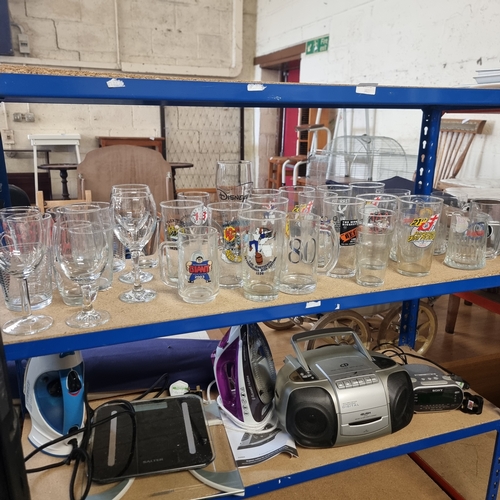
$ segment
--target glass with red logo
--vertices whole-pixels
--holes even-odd
[[[204,214],[203,202],[196,200],[178,199],[160,202],[162,226],[162,237],[163,241],[159,247],[160,278],[167,286],[177,287],[178,277],[178,270],[177,261],[179,253],[176,246],[179,239],[179,235],[186,231],[187,228],[193,226],[204,226],[206,218]]]
[[[190,226],[178,234],[177,248],[178,252],[178,278],[177,287],[179,296],[187,303],[197,304],[206,303],[214,300],[219,291],[219,265],[218,244],[219,236],[216,228],[204,226]],[[167,261],[167,267],[171,264]]]
[[[428,195],[409,195],[400,197],[399,202],[400,207],[396,229],[397,247],[396,251],[397,265],[397,272],[403,275],[419,277],[429,275],[433,259],[434,247],[439,225],[439,219],[442,213],[443,199]]]
[[[324,224],[329,224],[333,226],[339,236],[339,253],[337,263],[327,272],[327,276],[337,278],[349,278],[354,276],[356,271],[355,262],[357,235],[357,231],[359,223],[360,211],[366,202],[358,198],[339,194],[338,197],[326,197],[323,201],[324,206],[323,211]]]

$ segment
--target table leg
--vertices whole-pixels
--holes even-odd
[[[63,200],[68,200],[70,199],[67,184],[67,179],[68,175],[67,170],[61,169],[60,171],[60,175],[62,186],[62,196]]]

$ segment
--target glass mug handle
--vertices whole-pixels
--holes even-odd
[[[335,228],[332,223],[331,225],[323,226],[320,229],[320,233],[325,234],[325,241],[329,241],[332,251],[328,253],[329,257],[328,261],[324,265],[318,266],[318,271],[323,272],[327,272],[334,267],[337,263],[339,257],[340,245],[339,238]]]
[[[171,261],[168,250],[177,250],[178,248],[176,242],[169,241],[165,241],[159,244],[159,259],[160,277],[163,283],[170,286],[173,284],[167,277],[172,274],[177,275],[177,269],[172,269],[173,265],[174,265]]]

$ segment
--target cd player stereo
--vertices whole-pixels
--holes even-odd
[[[413,416],[413,391],[409,374],[402,366],[383,354],[367,351],[353,330],[342,328],[333,328],[296,334],[291,341],[297,357],[287,356],[283,367],[278,372],[275,389],[275,406],[280,423],[300,446],[312,448],[324,448],[352,444],[396,432],[409,424]],[[296,345],[301,342],[319,339],[330,336],[335,342],[312,350],[302,350]]]

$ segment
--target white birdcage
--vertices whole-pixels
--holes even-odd
[[[331,141],[325,148],[330,157],[326,163],[327,167],[325,175],[325,180],[332,180],[336,177],[351,177],[356,179],[379,180],[397,175],[411,180],[414,172],[409,168],[405,151],[397,141],[389,137],[379,136],[359,135],[361,136],[340,136]]]

